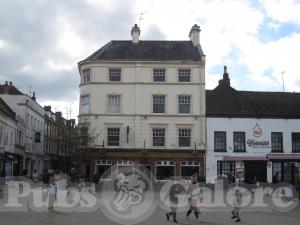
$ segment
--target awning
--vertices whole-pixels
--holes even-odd
[[[223,160],[228,161],[263,161],[267,160],[266,156],[225,156],[224,155]]]
[[[300,160],[300,153],[284,154],[285,153],[281,154],[283,153],[279,154],[281,153],[277,154],[276,153],[274,154],[268,154],[267,157],[269,160]]]

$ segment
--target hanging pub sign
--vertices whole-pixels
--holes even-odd
[[[35,143],[40,143],[41,139],[41,133],[39,132],[35,132]]]
[[[270,148],[270,141],[268,140],[262,140],[261,138],[263,134],[263,131],[259,124],[256,124],[254,128],[253,129],[253,137],[248,139],[247,142],[248,147],[257,148]]]

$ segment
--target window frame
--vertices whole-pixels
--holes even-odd
[[[91,70],[90,68],[86,68],[82,70],[83,84],[86,84],[91,82]],[[87,72],[89,73],[86,73]]]
[[[110,67],[112,68],[108,68],[108,81],[111,82],[121,82],[122,80],[122,69],[117,67]],[[114,80],[110,78],[114,77],[117,77],[119,76],[119,80]],[[120,74],[117,76],[118,75],[112,74],[110,73],[116,73],[116,70],[118,70]]]
[[[121,128],[119,127],[107,127],[107,146],[110,147],[119,147],[120,145],[121,138],[120,137]],[[117,130],[118,130],[118,135],[110,135],[110,134],[109,130],[114,130],[112,129]],[[113,140],[109,140],[109,137],[118,137],[118,140],[117,141]],[[118,144],[113,144],[111,143],[115,142]]]
[[[300,132],[292,132],[291,136],[292,142],[292,153],[300,153]],[[294,136],[298,136],[297,138],[298,140],[296,141],[295,139],[294,141]]]
[[[227,135],[226,131],[214,131],[214,152],[227,152]],[[216,142],[217,144],[216,139],[216,135],[218,134],[220,134],[224,135],[224,148],[220,149],[222,148],[216,148],[217,145]],[[218,143],[223,143],[220,141],[218,141]]]
[[[281,132],[271,132],[271,152],[283,152],[283,133]],[[279,135],[282,136],[278,139],[280,139],[280,143],[276,142],[274,142],[274,139],[277,138],[273,136],[275,135]],[[275,150],[275,146],[274,146],[272,145],[276,145],[274,144],[280,145],[280,148],[276,149]],[[276,146],[276,148],[277,147],[279,146]]]
[[[183,83],[187,83],[192,82],[191,73],[191,69],[189,68],[179,68],[178,71],[178,82]],[[189,79],[187,80],[183,80],[179,79],[182,77],[189,77]],[[189,75],[183,74],[187,71],[189,71]],[[185,72],[182,74],[180,73]]]
[[[108,94],[107,97],[107,112],[111,114],[120,114],[121,112],[121,95],[119,94]],[[118,97],[119,99],[119,108],[118,112],[112,112],[114,111],[109,109],[111,109],[110,104],[110,97]]]
[[[166,129],[164,128],[158,127],[158,128],[156,127],[154,128],[152,128],[152,146],[155,147],[165,147],[166,145]],[[163,138],[163,145],[159,145],[159,143],[160,142],[155,142],[158,143],[158,144],[155,144],[155,143],[154,139],[156,138]],[[162,132],[163,134],[163,136],[154,136],[155,132],[156,130],[158,134],[159,133]]]
[[[177,100],[178,114],[191,114],[192,108],[192,96],[190,95],[186,95],[182,94],[184,95],[179,95],[177,96]],[[180,107],[182,105],[189,105],[189,112],[181,112]],[[180,98],[183,97],[183,98],[185,97],[189,98],[189,104],[184,103],[180,103]]]
[[[166,69],[164,68],[155,68],[153,69],[152,78],[153,82],[162,82],[160,83],[166,82]],[[163,77],[163,80],[155,80],[155,77]],[[163,74],[163,75],[154,74],[157,72],[162,72],[160,71],[164,71]]]
[[[178,134],[178,147],[183,148],[191,148],[192,145],[191,141],[192,143],[192,129],[190,128],[177,128]],[[180,138],[186,138],[184,137],[189,137],[189,143],[188,147],[187,145],[182,146],[184,145],[181,145],[182,141],[181,143]],[[189,131],[189,136],[180,136],[181,132],[179,131],[184,130]]]
[[[152,113],[155,114],[165,114],[166,112],[166,95],[154,94],[152,96]],[[164,104],[163,112],[156,112],[154,111],[155,109],[155,105],[154,107],[155,101],[154,97],[155,98],[156,97],[162,97],[164,98],[164,102],[163,106]],[[158,104],[157,102],[156,104]],[[162,105],[161,103],[160,105]]]
[[[234,131],[233,134],[233,152],[246,152],[246,136],[245,132],[241,131]],[[235,147],[237,147],[235,143],[237,142],[236,140],[236,136],[234,136],[238,134],[243,134],[243,140],[244,138],[243,143],[242,147],[243,145],[243,150],[240,150]]]
[[[80,101],[81,109],[81,113],[86,114],[90,113],[90,95],[84,95],[80,96],[81,103]],[[88,110],[84,110],[84,106],[87,105],[88,105]],[[87,103],[84,103],[84,99],[86,98],[88,100]]]

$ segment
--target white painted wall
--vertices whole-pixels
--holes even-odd
[[[300,132],[300,120],[294,119],[266,119],[244,118],[207,118],[207,145],[206,168],[206,174],[208,181],[214,180],[217,176],[217,160],[223,160],[223,156],[265,156],[269,153],[271,153],[271,132],[283,132],[283,149],[284,153],[292,153],[292,132]],[[233,132],[238,131],[245,132],[246,138],[246,153],[239,153],[233,152]],[[227,152],[221,153],[214,152],[214,131],[226,131],[226,136]],[[270,145],[266,148],[254,148],[247,145],[247,139],[252,139],[269,141]],[[260,127],[262,129],[263,133],[261,137],[253,137],[253,129],[257,123]],[[269,166],[267,172],[268,182],[271,182],[272,178],[272,166]]]
[[[16,126],[16,121],[2,112],[0,110],[0,153],[3,154],[6,152],[14,153],[15,141],[15,134]]]
[[[155,63],[145,62],[122,62],[118,63],[85,63],[80,69],[91,68],[91,81],[87,84],[82,84],[83,80],[81,76],[80,96],[86,95],[90,96],[90,113],[84,115],[80,106],[80,118],[85,115],[100,135],[97,141],[96,145],[101,145],[106,138],[106,128],[113,126],[122,127],[121,132],[121,148],[144,148],[144,141],[147,149],[152,147],[152,127],[166,127],[166,144],[165,148],[177,148],[178,144],[178,128],[183,127],[192,128],[192,144],[191,148],[194,148],[194,143],[197,142],[197,149],[204,149],[206,137],[205,124],[205,90],[204,65],[193,62],[178,62],[174,63],[168,62]],[[152,113],[152,95],[161,94],[166,96],[166,113],[161,115]],[[109,94],[116,94],[121,95],[121,114],[109,114],[107,110],[107,99]],[[191,114],[178,114],[178,95],[191,95]],[[178,68],[191,68],[191,82],[185,83],[178,82]],[[153,82],[153,69],[162,68],[166,69],[166,82]],[[109,78],[108,74],[109,68],[121,68],[121,82],[109,82]],[[130,125],[130,133],[129,142],[126,141],[126,127]]]
[[[15,112],[17,117],[21,118],[24,122],[24,126],[19,127],[19,129],[23,129],[24,137],[25,152],[32,154],[32,158],[35,162],[34,169],[37,169],[41,174],[43,171],[44,145],[44,109],[36,102],[32,100],[29,96],[25,95],[17,95],[1,94],[1,97],[11,109]],[[35,132],[41,132],[41,143],[35,143]],[[42,161],[42,163],[38,163],[38,160]]]

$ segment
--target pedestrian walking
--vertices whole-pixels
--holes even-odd
[[[48,190],[49,199],[48,206],[48,210],[49,212],[53,212],[53,208],[55,200],[56,200],[57,194],[57,184],[55,182],[54,177],[51,177],[50,180],[50,182]]]
[[[191,178],[191,182],[187,190],[189,205],[189,210],[187,211],[186,218],[189,219],[189,216],[193,211],[197,221],[199,218],[201,204],[201,200],[202,198],[199,186],[197,181],[197,177],[196,176],[192,176]]]
[[[184,188],[180,183],[180,181],[179,177],[176,177],[176,180],[175,180],[170,188],[169,193],[170,211],[171,212],[166,213],[167,220],[169,221],[169,220],[172,215],[173,221],[173,222],[178,223],[177,219],[176,218],[176,213],[178,205],[178,194],[184,193],[185,189]]]
[[[231,210],[232,215],[231,219],[236,219],[236,222],[241,222],[240,216],[239,214],[241,206],[242,200],[242,194],[239,189],[238,187],[235,187],[234,197],[233,206],[234,207],[232,211]]]

